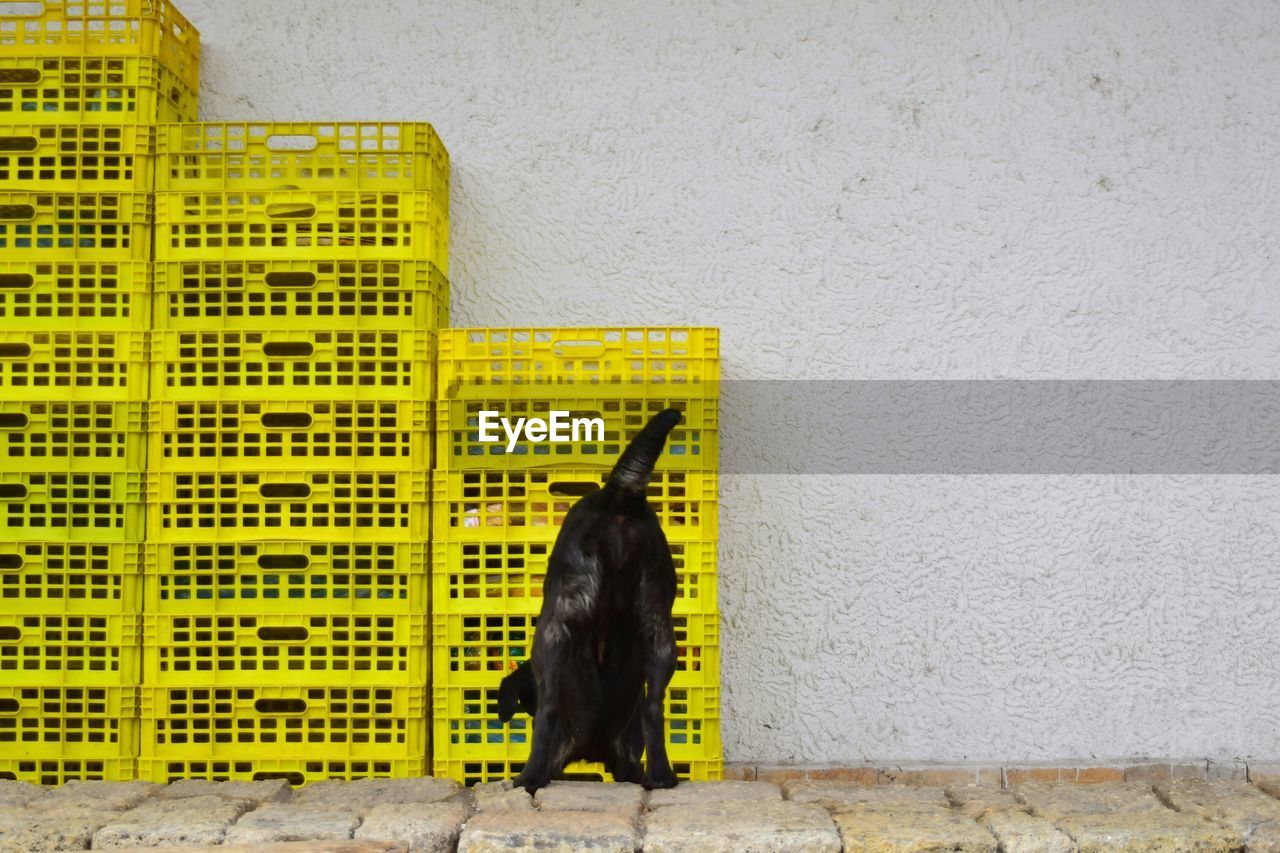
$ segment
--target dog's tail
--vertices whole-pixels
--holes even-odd
[[[625,493],[644,494],[667,437],[671,430],[680,422],[682,415],[678,410],[670,408],[655,415],[625,449],[612,470],[606,486]]]

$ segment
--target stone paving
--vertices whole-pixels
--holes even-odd
[[[1101,851],[1266,851],[1280,853],[1280,775],[1260,777],[1258,784],[1231,778],[1194,778],[1164,771],[1142,781],[1070,782],[1029,775],[996,781],[982,776],[929,777],[924,785],[914,772],[900,775],[909,785],[879,776],[683,784],[674,790],[646,792],[634,785],[558,781],[533,797],[504,783],[462,789],[449,780],[426,779],[325,782],[294,791],[283,781],[209,783],[188,780],[165,787],[148,783],[71,783],[56,790],[0,780],[0,852],[103,849],[285,853],[340,853],[546,851],[762,853],[864,851],[967,851],[974,853],[1063,853]]]

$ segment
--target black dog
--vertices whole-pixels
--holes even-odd
[[[670,408],[653,417],[621,455],[604,487],[581,498],[568,512],[549,559],[543,601],[530,658],[503,680],[499,692],[499,717],[506,724],[520,707],[534,717],[533,747],[526,766],[513,783],[533,794],[574,760],[601,761],[616,781],[638,782],[648,789],[674,787],[677,783],[666,752],[663,699],[675,667],[675,639],[671,613],[676,589],[674,562],[656,514],[646,501],[646,488],[669,431],[682,419],[678,411]],[[647,751],[647,768],[642,770],[641,758]]]

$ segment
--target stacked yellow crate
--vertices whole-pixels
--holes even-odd
[[[140,776],[149,779],[286,777],[299,784],[319,779],[423,774],[426,754],[428,477],[435,331],[447,318],[448,157],[429,124],[225,123],[164,126],[158,135],[156,267],[152,361]]]
[[[670,436],[651,483],[648,495],[670,542],[679,578],[675,613],[679,662],[665,701],[669,751],[674,769],[683,779],[720,779],[719,647],[716,577],[719,352],[715,328],[447,329],[439,344],[432,547],[433,772],[469,784],[512,777],[521,768],[530,748],[532,721],[521,714],[505,727],[497,719],[497,697],[500,678],[529,656],[548,558],[564,514],[581,495],[601,486],[622,450],[652,415],[668,407],[680,408],[686,417]],[[567,443],[519,441],[510,452],[505,436],[497,442],[481,441],[481,416],[550,420],[552,411],[563,411],[570,439],[573,419],[603,421],[604,431],[588,436],[584,425]],[[570,774],[607,779],[600,765],[571,766]]]
[[[110,4],[46,0],[41,3],[0,3],[0,513],[0,776],[53,785],[71,779],[132,779],[136,770],[141,555],[144,522],[146,338],[149,319],[153,140],[156,121],[194,118],[199,56],[198,33],[164,0],[114,0]]]

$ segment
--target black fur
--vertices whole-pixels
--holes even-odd
[[[542,605],[530,659],[503,680],[499,693],[499,719],[508,722],[518,706],[534,715],[533,745],[528,762],[514,783],[533,794],[575,760],[601,761],[616,781],[637,782],[650,789],[674,787],[677,783],[666,752],[663,705],[666,688],[674,672],[676,648],[671,614],[677,580],[670,551],[656,514],[645,498],[648,483],[669,432],[682,418],[677,410],[669,409],[653,417],[622,454],[604,487],[583,497],[569,510],[549,559]]]
[[[530,663],[527,659],[500,683],[498,705],[500,722],[505,724],[514,718],[515,714],[522,711],[532,717],[536,715],[537,701],[536,684]]]

